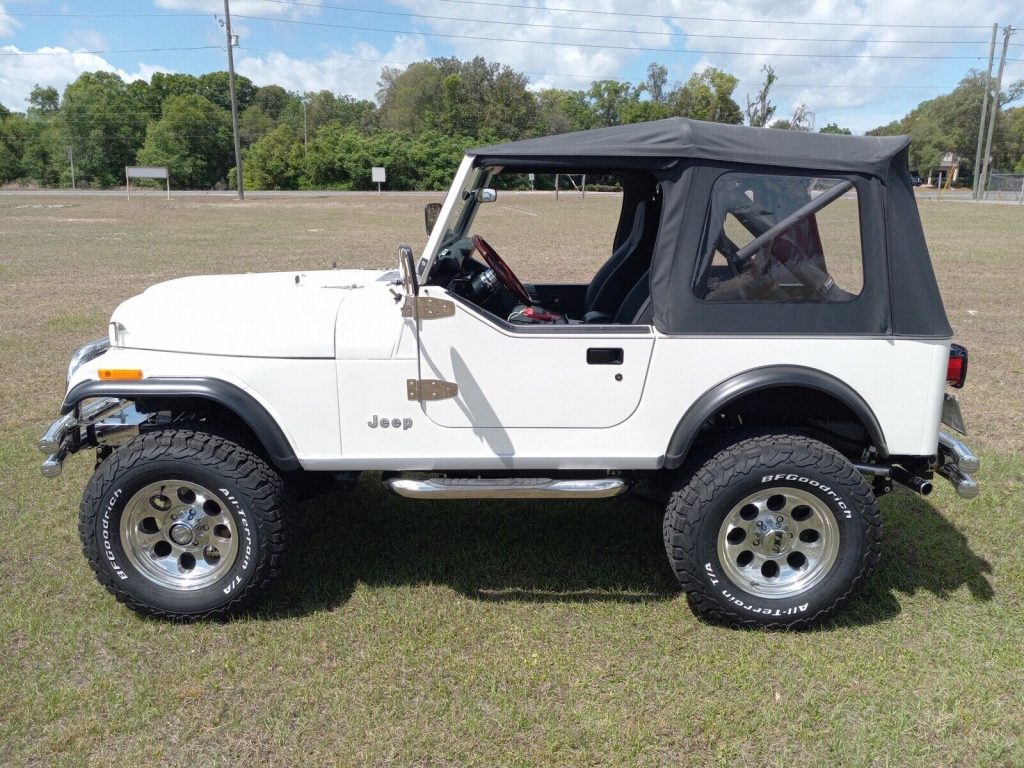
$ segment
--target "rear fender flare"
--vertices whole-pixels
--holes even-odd
[[[698,433],[706,421],[738,398],[756,391],[782,386],[794,386],[817,390],[832,396],[847,406],[866,428],[881,458],[889,456],[881,425],[869,405],[852,387],[836,377],[815,369],[799,366],[768,366],[743,372],[721,382],[704,393],[686,412],[677,424],[667,448],[664,467],[671,469],[678,468],[684,461]]]

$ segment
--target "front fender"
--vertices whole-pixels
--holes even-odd
[[[187,400],[196,399],[213,402],[230,410],[249,427],[261,442],[273,464],[282,471],[293,471],[301,468],[294,449],[276,421],[256,399],[237,386],[218,379],[193,377],[189,378],[155,377],[132,381],[101,381],[89,380],[78,383],[68,391],[61,407],[61,414],[70,414],[84,399],[106,397],[133,401],[159,399]]]

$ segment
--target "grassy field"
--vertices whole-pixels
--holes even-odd
[[[196,273],[393,265],[399,241],[422,247],[422,204],[439,196],[260,198],[244,204],[214,198],[141,199],[0,196],[0,694],[0,766],[263,765],[426,766],[794,766],[1024,766],[1024,518],[1024,300],[1024,212],[1014,207],[921,202],[922,215],[952,324],[971,352],[971,373],[962,397],[973,446],[983,454],[982,497],[970,503],[958,500],[943,481],[928,500],[901,491],[884,498],[884,564],[865,590],[834,622],[811,632],[765,634],[705,625],[692,616],[663,559],[658,505],[640,498],[601,504],[420,503],[383,495],[377,477],[366,475],[353,494],[303,506],[287,578],[261,610],[227,623],[176,625],[138,619],[97,586],[81,554],[76,529],[77,501],[92,469],[89,457],[74,457],[56,482],[42,479],[34,441],[57,413],[68,355],[75,346],[101,335],[116,303],[161,279]],[[525,278],[584,280],[607,250],[613,196],[563,197],[564,230],[593,234],[571,238],[549,221],[550,199],[507,195],[507,215],[491,217],[484,234]],[[202,306],[174,306],[168,312],[203,312]]]

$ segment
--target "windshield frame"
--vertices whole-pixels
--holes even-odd
[[[441,211],[428,239],[423,258],[419,262],[419,279],[421,284],[426,284],[428,276],[439,254],[463,236],[470,226],[479,204],[476,198],[477,191],[485,187],[495,170],[491,168],[478,168],[473,165],[474,157],[468,156],[463,159]]]
[[[464,232],[468,230],[479,204],[476,198],[477,192],[485,186],[491,175],[489,169],[479,168],[468,174],[462,186],[459,190],[453,208],[445,222],[438,248],[443,249],[451,245],[463,236]]]

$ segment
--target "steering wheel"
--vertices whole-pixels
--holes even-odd
[[[493,271],[498,280],[512,293],[519,302],[527,306],[533,306],[533,301],[522,283],[498,253],[479,235],[473,235],[472,242],[487,264]]]

